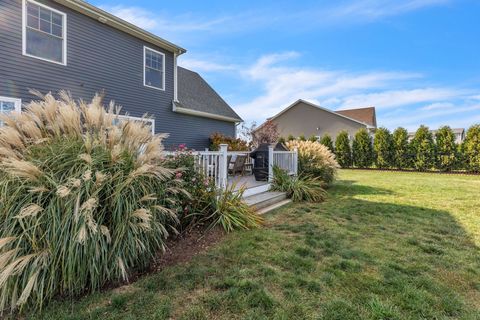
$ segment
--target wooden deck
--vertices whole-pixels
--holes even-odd
[[[244,176],[239,175],[235,176],[229,176],[227,182],[230,187],[233,184],[235,184],[235,190],[239,190],[242,186],[246,188],[246,189],[266,185],[268,184],[268,181],[256,181],[254,176],[252,175],[246,175]]]

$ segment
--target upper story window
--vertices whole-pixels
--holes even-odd
[[[21,99],[12,98],[6,97],[0,97],[0,113],[6,114],[10,114],[14,112],[20,112],[21,110]],[[3,121],[0,120],[0,127],[3,126]]]
[[[24,0],[23,7],[23,54],[29,56],[59,64],[66,65],[66,14],[57,10],[31,0]]]
[[[165,90],[165,55],[162,53],[154,50],[144,46],[144,86],[145,86],[161,90]]]

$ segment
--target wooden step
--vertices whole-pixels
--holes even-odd
[[[272,206],[286,200],[286,193],[282,192],[265,192],[253,195],[244,198],[245,203],[246,203],[255,210],[258,211],[265,208]]]
[[[291,199],[287,199],[272,205],[264,208],[257,211],[257,214],[262,215],[266,213],[281,207],[288,204],[292,202],[292,200]]]

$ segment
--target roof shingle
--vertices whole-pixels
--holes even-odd
[[[190,70],[178,66],[177,72],[178,78],[178,98],[180,107],[201,113],[230,118],[239,122],[243,121],[240,117],[223,99],[199,74]]]
[[[337,113],[342,115],[356,120],[367,124],[371,126],[376,127],[377,126],[376,117],[375,107],[368,107],[364,108],[358,108],[354,109],[342,110],[334,111]]]

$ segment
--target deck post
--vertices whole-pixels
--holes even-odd
[[[221,153],[220,157],[219,172],[218,170],[219,176],[219,181],[220,185],[219,186],[221,190],[225,190],[227,186],[228,169],[228,165],[227,161],[228,155],[227,156],[228,150],[228,144],[220,144],[220,153]]]
[[[268,180],[270,183],[273,179],[273,174],[274,156],[274,150],[275,144],[269,144],[268,149]]]
[[[294,175],[297,176],[298,174],[298,148],[294,148],[293,161]]]

